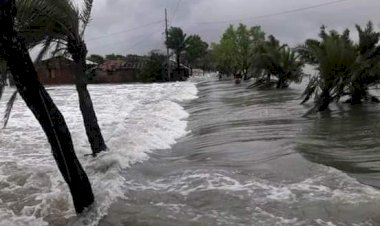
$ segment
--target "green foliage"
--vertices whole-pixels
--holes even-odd
[[[256,72],[256,76],[255,76],[258,80],[250,87],[262,87],[269,88],[275,85],[277,89],[278,88],[287,88],[290,84],[292,82],[300,83],[302,81],[303,71],[304,62],[300,59],[300,55],[298,54],[286,45],[281,45],[279,41],[273,36],[268,36],[268,39],[260,44],[256,50],[256,56],[252,67]],[[271,79],[271,76],[275,76],[276,80],[274,83]]]
[[[222,73],[232,75],[230,74],[242,73],[246,78],[250,73],[255,57],[256,52],[258,47],[264,40],[265,34],[259,26],[249,28],[245,25],[241,24],[236,28],[231,25],[227,28],[222,37],[219,44],[213,44],[212,47],[215,53],[215,59],[218,66],[218,70]]]
[[[149,57],[149,58],[143,65],[138,74],[138,76],[141,80],[143,82],[152,82],[163,81],[166,74],[165,64],[166,62],[166,56],[162,54],[158,53],[152,52]]]
[[[366,28],[362,29],[360,26],[356,26],[359,34],[359,41],[356,45],[350,38],[350,33],[347,29],[341,34],[334,30],[326,32],[325,27],[321,27],[320,40],[307,40],[304,46],[299,48],[304,60],[308,61],[309,64],[314,65],[319,73],[317,77],[312,80],[306,89],[304,95],[304,102],[308,101],[312,95],[315,94],[316,104],[314,108],[317,111],[322,111],[328,108],[328,105],[334,100],[338,101],[342,96],[349,95],[351,96],[350,102],[354,104],[359,103],[364,99],[368,98],[368,90],[369,86],[379,83],[380,61],[380,48],[378,45],[380,34],[373,30],[372,23],[368,23]]]
[[[191,35],[186,39],[186,43],[185,54],[184,56],[186,61],[192,68],[196,66],[197,62],[199,64],[198,60],[205,56],[207,54],[208,44],[202,40],[200,36],[198,35]]]
[[[93,54],[88,57],[87,58],[88,60],[94,62],[98,64],[100,64],[104,63],[105,58],[104,60],[103,56],[94,54]]]
[[[71,0],[62,0],[58,1],[52,0],[17,0],[18,13],[16,18],[17,24],[17,29],[26,41],[28,47],[31,48],[39,44],[44,45],[38,59],[42,59],[43,55],[53,48],[54,49],[53,54],[60,52],[67,52],[72,56],[73,60],[84,65],[87,52],[86,46],[83,40],[83,34],[90,20],[90,16],[92,7],[92,0],[83,0],[83,7],[80,6],[77,1]]]
[[[116,54],[109,54],[105,56],[105,60],[125,60],[126,58],[125,56]]]
[[[177,67],[179,68],[180,66],[181,54],[185,51],[186,47],[186,35],[181,28],[177,27],[171,27],[168,32],[168,38],[165,43],[168,48],[173,50],[176,56],[177,60]]]
[[[214,54],[214,50],[212,49],[208,49],[205,55],[200,58],[198,63],[197,64],[198,67],[204,71],[216,71],[216,64]]]

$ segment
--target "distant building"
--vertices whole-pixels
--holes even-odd
[[[56,57],[50,58],[39,63],[35,65],[38,76],[41,83],[47,85],[58,85],[71,84],[75,84],[75,80],[74,73],[75,65],[73,61],[69,59],[62,56],[58,56]]]
[[[138,74],[139,69],[141,69],[145,61],[145,57],[133,56],[129,56],[124,59],[114,60],[107,60],[96,68],[92,78],[90,78],[90,83],[122,83],[137,82],[139,81]]]
[[[128,55],[127,57],[115,60],[107,60],[103,63],[99,65],[91,61],[87,61],[88,71],[87,75],[89,84],[111,83],[113,84],[137,82],[141,82],[142,78],[139,77],[141,69],[144,67],[149,59],[149,57],[133,55]],[[41,83],[47,85],[56,85],[75,84],[75,72],[76,64],[69,58],[62,56],[58,56],[47,59],[36,65],[37,74]],[[190,74],[190,68],[183,65],[178,69],[175,61],[170,61],[171,71],[171,81],[182,81],[187,79]],[[163,81],[168,81],[167,76],[167,66],[165,63],[164,68]]]
[[[87,65],[90,70],[88,83],[122,83],[135,82],[138,80],[137,75],[137,69],[141,67],[142,63],[142,58],[137,56],[133,56],[120,60],[109,60],[100,65],[90,61],[87,61]],[[76,64],[69,58],[62,56],[57,56],[44,60],[36,65],[37,74],[41,83],[47,85],[56,85],[75,84],[75,70]]]

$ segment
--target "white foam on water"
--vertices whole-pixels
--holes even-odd
[[[340,202],[348,204],[357,203],[365,203],[380,199],[380,191],[370,186],[362,184],[355,179],[336,169],[320,165],[319,168],[320,173],[312,177],[302,181],[294,183],[284,183],[265,180],[255,177],[248,181],[240,181],[232,175],[225,172],[186,171],[182,174],[147,182],[142,183],[134,181],[128,181],[128,189],[138,191],[146,191],[144,190],[175,192],[185,196],[198,192],[222,190],[228,192],[242,192],[252,196],[255,200],[264,202],[271,201],[278,201],[291,203],[295,203],[301,200],[328,200],[334,202]]]
[[[318,169],[314,177],[297,182],[289,183],[272,181],[253,176],[247,181],[243,181],[239,180],[239,176],[227,171],[206,171],[202,170],[184,171],[183,173],[151,181],[141,181],[131,180],[126,182],[128,190],[138,192],[147,192],[153,196],[168,195],[178,198],[175,200],[191,200],[195,197],[199,197],[202,193],[222,199],[231,195],[245,201],[243,205],[234,203],[231,208],[235,205],[242,205],[241,208],[246,207],[244,214],[239,216],[244,218],[245,221],[255,222],[255,225],[285,225],[289,226],[300,225],[335,225],[331,222],[320,219],[299,219],[293,216],[289,213],[286,217],[281,214],[281,208],[290,208],[294,207],[295,211],[300,205],[309,206],[319,206],[325,204],[330,204],[337,207],[365,205],[372,205],[380,201],[380,191],[372,187],[362,184],[355,179],[336,169],[317,164]],[[241,219],[236,220],[232,209],[224,206],[222,202],[212,206],[219,209],[209,210],[199,210],[186,202],[179,201],[176,205],[186,204],[186,206],[181,206],[183,212],[193,217],[196,221],[203,217],[208,217],[220,221],[222,225],[240,225]],[[365,222],[357,225],[373,225],[369,222]],[[165,207],[171,212],[171,204]],[[272,205],[277,206],[273,212]],[[337,225],[346,225],[343,223]],[[213,202],[217,202],[213,198]]]
[[[170,148],[177,140],[188,133],[186,119],[189,115],[180,104],[185,101],[197,98],[197,89],[194,83],[188,82],[180,83],[116,85],[90,86],[90,91],[102,131],[110,151],[102,154],[95,158],[83,156],[91,152],[82,123],[82,118],[79,110],[77,95],[74,87],[69,86],[49,88],[49,92],[64,116],[71,132],[76,152],[90,179],[96,199],[96,204],[80,217],[75,217],[72,201],[67,186],[59,172],[50,151],[50,147],[44,134],[36,120],[20,98],[15,104],[7,129],[0,131],[0,225],[47,225],[47,221],[53,225],[65,224],[69,222],[73,225],[95,225],[106,214],[109,207],[116,199],[125,198],[123,187],[125,182],[121,174],[122,170],[134,164],[148,159],[151,151]],[[5,101],[11,94],[12,90],[6,90],[5,96],[0,104],[0,109],[5,109]]]

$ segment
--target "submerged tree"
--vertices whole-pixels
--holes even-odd
[[[88,78],[86,72],[86,61],[87,49],[83,38],[84,32],[89,22],[93,0],[84,0],[84,7],[82,11],[72,0],[18,0],[17,3],[19,10],[17,29],[25,39],[29,48],[39,44],[43,45],[42,51],[38,57],[39,59],[55,45],[55,52],[64,51],[70,54],[76,65],[75,73],[76,81],[76,88],[79,98],[79,103],[83,118],[87,136],[94,156],[95,155],[108,149],[105,142],[100,129],[89,91],[87,90]]]
[[[214,44],[213,48],[216,54],[216,60],[218,63],[218,69],[223,73],[230,74],[228,75],[234,74],[241,73],[245,79],[250,78],[251,71],[257,49],[257,48],[264,40],[265,34],[258,25],[249,29],[245,24],[241,24],[236,28],[231,25],[227,28],[222,37],[219,44]]]
[[[378,45],[380,40],[380,33],[374,31],[372,22],[368,22],[367,26],[363,29],[358,25],[355,26],[359,35],[359,41],[356,46],[358,53],[357,61],[360,66],[351,79],[349,88],[351,97],[350,102],[353,104],[357,104],[361,103],[363,99],[369,99],[370,97],[368,90],[370,86],[374,85],[379,83],[380,79],[380,46]],[[373,96],[371,99],[374,100]]]
[[[304,62],[300,59],[300,55],[298,54],[286,45],[281,45],[280,43],[274,36],[270,35],[267,40],[257,47],[257,50],[252,68],[257,71],[256,75],[257,81],[249,87],[270,87],[275,86],[279,89],[286,88],[293,82],[298,83],[302,81],[303,71]],[[272,81],[272,76],[276,78],[276,80]]]
[[[52,152],[61,173],[69,187],[71,192],[76,212],[80,213],[94,202],[94,198],[89,180],[74,152],[71,136],[64,119],[62,115],[44,88],[38,80],[37,75],[26,46],[24,42],[15,29],[15,21],[16,11],[15,0],[0,0],[0,57],[5,59],[13,76],[17,89],[27,105],[34,115],[42,127],[52,148]]]
[[[349,101],[353,104],[361,103],[363,99],[369,99],[369,93],[368,92],[369,86],[376,84],[379,80],[380,47],[378,45],[380,35],[372,29],[372,23],[368,23],[367,27],[364,30],[357,26],[359,37],[359,43],[355,44],[350,38],[350,33],[347,29],[341,34],[334,30],[327,32],[323,26],[319,35],[321,40],[307,40],[304,46],[299,48],[299,51],[305,60],[316,68],[319,74],[311,80],[303,95],[304,97],[303,103],[309,100],[315,94],[315,107],[311,110],[318,111],[322,111],[326,110],[332,101],[339,101],[341,97],[348,95],[351,97]]]
[[[220,41],[221,42],[217,44],[213,42],[212,47],[214,54],[215,60],[217,63],[217,69],[218,69],[220,73],[228,75],[228,76],[236,74],[238,70],[237,50],[235,34],[234,28],[231,24],[224,33]]]
[[[186,45],[184,57],[186,61],[190,66],[192,71],[195,66],[199,65],[199,64],[198,60],[205,56],[207,54],[208,44],[202,40],[200,36],[198,35],[190,35],[186,40]]]

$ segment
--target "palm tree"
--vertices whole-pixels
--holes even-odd
[[[4,90],[5,84],[6,86],[7,74],[7,65],[5,60],[0,58],[0,100],[1,98]]]
[[[307,40],[303,48],[299,48],[300,52],[305,60],[314,65],[319,73],[319,76],[311,80],[305,91],[303,103],[309,100],[312,95],[316,93],[316,104],[312,110],[321,111],[326,110],[331,102],[335,100],[339,100],[345,93],[345,89],[350,80],[352,75],[359,65],[357,61],[357,52],[353,43],[350,39],[348,30],[346,30],[341,34],[335,31],[326,32],[324,27],[322,27],[320,34],[321,41],[315,40]]]
[[[177,68],[180,69],[180,66],[181,54],[185,51],[186,47],[186,35],[181,28],[177,27],[171,27],[168,32],[168,37],[165,43],[168,48],[173,50],[176,56],[177,64]]]
[[[93,0],[84,0],[84,9],[80,10],[73,0],[17,0],[17,6],[19,10],[19,14],[17,18],[18,24],[17,28],[26,41],[29,48],[39,44],[43,44],[42,50],[37,59],[41,59],[46,52],[54,45],[55,47],[55,52],[64,51],[70,54],[76,65],[75,73],[76,81],[76,88],[79,98],[79,103],[83,118],[87,136],[94,156],[103,151],[108,150],[101,132],[94,109],[90,94],[87,88],[88,80],[86,73],[86,62],[87,48],[83,38],[84,33],[86,28],[89,23]]]
[[[304,99],[303,103],[309,100],[312,95],[316,93],[316,105],[313,110],[321,111],[326,110],[332,101],[338,101],[343,96],[349,95],[351,98],[347,101],[354,105],[360,103],[365,99],[377,100],[370,96],[368,90],[371,85],[377,84],[380,80],[380,47],[378,44],[380,37],[380,33],[374,32],[373,27],[370,21],[364,30],[358,25],[356,26],[359,36],[359,40],[358,44],[354,44],[349,37],[350,31],[346,30],[341,34],[335,31],[326,32],[324,27],[321,28],[320,36],[321,40],[307,40],[304,46],[298,49],[306,61],[315,66],[319,73],[319,75],[312,79],[304,93]]]
[[[361,103],[363,99],[367,99],[369,96],[368,90],[370,86],[378,83],[380,78],[380,47],[378,45],[380,38],[380,33],[373,30],[373,24],[369,21],[367,25],[363,30],[359,25],[355,25],[359,35],[359,41],[356,47],[358,52],[358,56],[357,60],[360,66],[361,66],[351,79],[350,90],[351,96],[350,103],[355,104]]]
[[[277,89],[287,88],[290,84],[292,82],[300,83],[302,81],[303,71],[304,62],[300,59],[300,55],[298,54],[286,45],[281,45],[280,43],[274,36],[270,35],[267,40],[260,45],[256,49],[256,54],[253,66],[253,69],[258,72],[258,81],[257,81],[249,87],[269,87],[276,86]],[[271,79],[272,76],[276,77],[278,81],[274,82]]]
[[[76,212],[80,213],[94,202],[94,198],[89,180],[80,163],[75,154],[70,133],[62,115],[44,88],[38,80],[36,71],[29,55],[27,47],[15,28],[16,7],[15,0],[0,0],[0,57],[6,60],[13,77],[16,86],[21,96],[42,127],[52,148],[52,152],[59,169],[68,185],[71,192]]]
[[[284,47],[279,50],[279,57],[280,55],[278,62],[278,71],[274,74],[277,78],[277,81],[276,88],[280,89],[285,88],[289,86],[291,82],[299,83],[302,81],[303,71],[304,62],[300,59],[300,55],[299,55],[294,51],[288,47]]]

